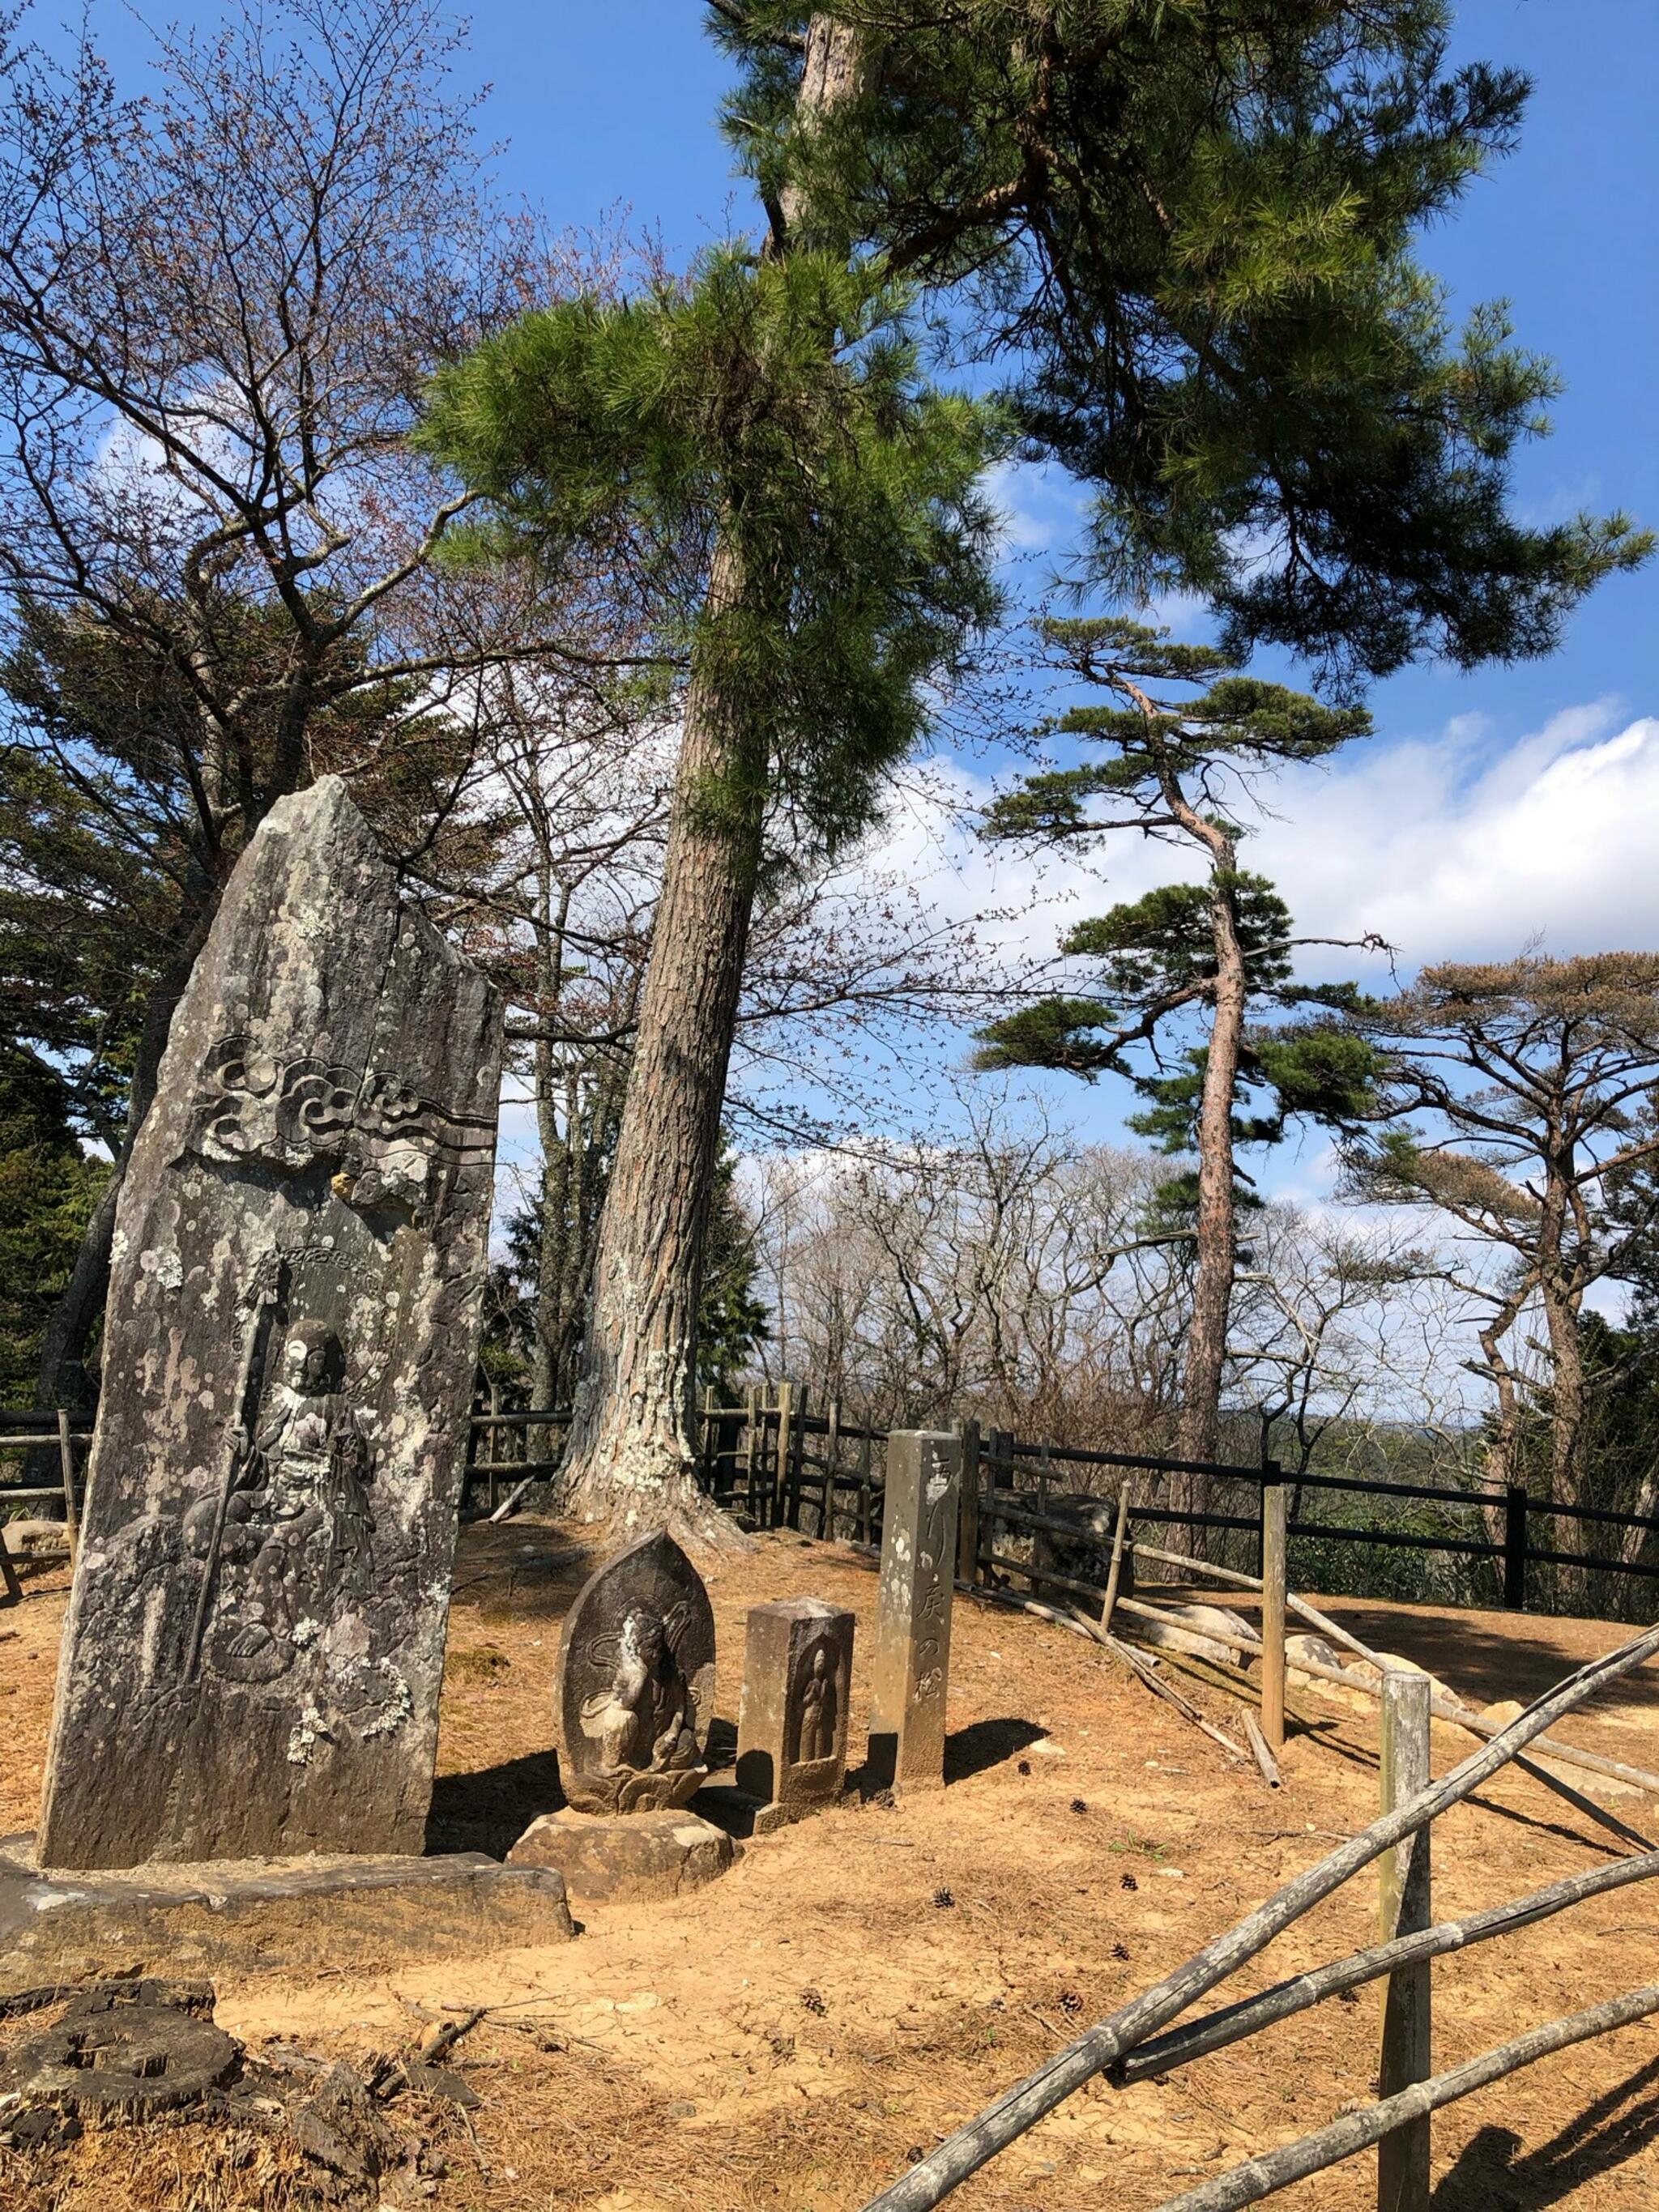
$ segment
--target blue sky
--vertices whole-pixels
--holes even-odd
[[[1607,584],[1574,617],[1563,650],[1549,661],[1468,673],[1418,666],[1379,686],[1371,698],[1379,735],[1351,767],[1287,787],[1252,858],[1279,878],[1308,928],[1342,934],[1381,926],[1410,966],[1434,955],[1513,951],[1536,933],[1560,951],[1616,942],[1659,945],[1659,869],[1653,866],[1659,773],[1659,692],[1658,574]],[[1523,341],[1555,359],[1566,381],[1553,437],[1524,451],[1516,472],[1517,501],[1529,519],[1620,506],[1659,523],[1659,471],[1652,424],[1659,302],[1651,100],[1659,76],[1659,9],[1648,0],[1473,0],[1457,13],[1457,53],[1520,65],[1535,82],[1520,150],[1474,186],[1458,214],[1425,241],[1425,259],[1449,284],[1456,308],[1507,296]],[[489,116],[511,143],[506,173],[562,220],[585,222],[623,203],[682,254],[745,216],[711,119],[723,78],[695,0],[625,0],[605,8],[496,3],[473,18],[480,70],[495,82]],[[1033,546],[1064,552],[1070,502],[1030,484],[1017,490],[1018,536]],[[1097,1135],[1115,1135],[1122,1096],[1059,1085],[1054,1102]],[[989,881],[978,856],[957,851],[966,902],[1018,894],[1006,871]],[[1133,896],[1148,878],[1142,855],[1112,860],[1113,893]],[[904,863],[924,866],[922,831],[901,822],[894,842]],[[1288,1155],[1280,1168],[1292,1187],[1315,1168]]]
[[[1522,456],[1517,488],[1522,510],[1538,517],[1621,504],[1649,521],[1659,520],[1659,449],[1653,436],[1654,359],[1659,336],[1659,228],[1654,179],[1652,91],[1659,78],[1659,7],[1642,0],[1470,0],[1456,12],[1458,54],[1517,64],[1535,79],[1521,149],[1475,186],[1459,213],[1428,240],[1426,259],[1450,284],[1460,308],[1496,295],[1511,299],[1522,340],[1553,356],[1567,379],[1554,436]],[[657,225],[678,257],[745,221],[749,203],[712,121],[726,76],[696,0],[483,0],[472,14],[471,60],[459,72],[492,87],[483,113],[484,135],[503,141],[502,182],[542,204],[556,223],[583,226],[625,209],[635,223]],[[1613,696],[1633,711],[1659,706],[1658,570],[1607,585],[1575,617],[1565,648],[1550,662],[1468,674],[1414,668],[1379,688],[1373,701],[1383,737],[1428,734],[1455,715],[1480,714],[1494,745],[1534,731],[1559,710]],[[125,74],[145,51],[143,13],[94,0],[96,33]],[[216,21],[219,8],[182,0],[175,21]],[[40,11],[33,27],[49,35],[50,13]]]
[[[1406,968],[1433,957],[1509,953],[1535,935],[1561,952],[1614,944],[1659,946],[1659,869],[1653,865],[1659,802],[1659,566],[1607,585],[1574,617],[1563,650],[1550,661],[1465,674],[1431,665],[1402,672],[1372,695],[1379,734],[1329,774],[1288,783],[1250,861],[1275,876],[1309,929],[1346,935],[1379,927],[1400,946]],[[1659,524],[1659,468],[1653,433],[1659,277],[1650,101],[1659,76],[1659,8],[1648,0],[1471,0],[1457,12],[1457,53],[1519,64],[1536,86],[1520,150],[1475,186],[1459,213],[1425,241],[1425,259],[1449,283],[1455,307],[1507,296],[1522,341],[1554,358],[1566,380],[1553,437],[1521,455],[1516,497],[1529,520],[1619,506]],[[675,258],[747,222],[748,202],[713,124],[724,67],[703,32],[700,0],[485,0],[472,16],[471,75],[493,85],[483,117],[485,135],[503,140],[502,183],[540,203],[556,225],[590,226],[624,210],[634,224],[657,226]],[[911,815],[896,821],[886,857],[914,873],[937,865],[936,893],[945,908],[1019,897],[1025,878]],[[1009,488],[1017,538],[1045,555],[1065,553],[1072,502],[1029,481]],[[1055,1099],[1093,1134],[1115,1135],[1123,1097],[1060,1085]],[[133,16],[102,0],[94,16],[118,66],[137,60],[145,41]],[[1112,896],[1132,896],[1152,878],[1145,855],[1112,856]],[[215,20],[217,8],[185,5],[183,21]]]

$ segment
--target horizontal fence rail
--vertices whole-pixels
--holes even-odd
[[[1337,1589],[1374,1588],[1387,1554],[1447,1562],[1458,1602],[1498,1603],[1513,1611],[1570,1596],[1582,1611],[1612,1606],[1622,1590],[1640,1618],[1650,1614],[1659,1576],[1659,1518],[1533,1498],[1520,1485],[1496,1492],[1280,1469],[1276,1464],[1182,1460],[1025,1439],[969,1421],[955,1424],[967,1443],[964,1490],[996,1505],[1035,1495],[1079,1516],[1093,1504],[1103,1516],[1099,1528],[1047,1531],[1033,1547],[1040,1567],[1051,1539],[1084,1547],[1110,1539],[1109,1509],[1127,1488],[1131,1529],[1183,1529],[1220,1564],[1260,1566],[1261,1498],[1266,1486],[1284,1483],[1293,1502],[1285,1528],[1302,1582],[1326,1579],[1308,1569],[1309,1547],[1334,1547],[1325,1563],[1333,1576],[1344,1558],[1355,1562]],[[709,1495],[757,1528],[782,1527],[867,1544],[880,1541],[886,1429],[854,1416],[836,1399],[815,1407],[804,1387],[787,1381],[722,1404],[708,1390],[697,1412],[698,1479]],[[571,1408],[501,1405],[501,1392],[477,1403],[466,1435],[465,1511],[506,1516],[532,1484],[556,1475],[571,1420]],[[93,1420],[85,1411],[0,1408],[0,1515],[41,1508],[75,1522]],[[1626,1540],[1576,1551],[1564,1539],[1572,1528],[1621,1533]],[[1361,1518],[1325,1519],[1318,1510],[1322,1499],[1378,1507]],[[1189,1506],[1165,1502],[1170,1481],[1191,1482],[1206,1503]],[[967,1504],[963,1520],[977,1551],[980,1511]],[[983,1566],[992,1575],[1009,1572],[1006,1556]]]
[[[1384,1584],[1371,1595],[1397,1595],[1365,1568],[1366,1558],[1417,1557],[1443,1565],[1452,1580],[1450,1602],[1500,1605],[1514,1611],[1570,1595],[1580,1612],[1613,1606],[1613,1593],[1629,1591],[1638,1618],[1650,1617],[1650,1600],[1634,1601],[1659,1581],[1659,1518],[1534,1498],[1517,1485],[1499,1492],[1283,1469],[1270,1459],[1259,1464],[1182,1460],[1024,1439],[968,1421],[953,1424],[965,1441],[965,1492],[1041,1498],[1078,1513],[1091,1504],[1104,1515],[1127,1488],[1133,1525],[1213,1533],[1205,1548],[1220,1560],[1260,1565],[1261,1498],[1281,1484],[1293,1501],[1285,1531],[1302,1580],[1322,1580],[1321,1570],[1309,1571],[1310,1547],[1334,1547],[1324,1571],[1334,1575],[1342,1559],[1353,1561],[1335,1587],[1365,1595],[1352,1577]],[[701,1412],[700,1474],[706,1490],[758,1527],[782,1526],[867,1542],[879,1540],[883,1429],[853,1421],[836,1402],[815,1411],[800,1385],[750,1390],[744,1403],[705,1403]],[[1561,1540],[1573,1523],[1626,1533],[1622,1556],[1608,1547],[1575,1551]],[[1323,1518],[1322,1500],[1336,1508],[1374,1501],[1378,1511],[1353,1517]],[[1189,1481],[1204,1504],[1168,1503],[1170,1481]],[[1085,1545],[1091,1534],[1079,1525],[1073,1541]],[[1105,1518],[1091,1535],[1110,1535]]]

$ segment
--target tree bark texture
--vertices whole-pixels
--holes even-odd
[[[567,1510],[625,1534],[662,1525],[702,1543],[726,1541],[727,1523],[696,1488],[694,1435],[696,1317],[726,1085],[762,851],[764,800],[750,779],[736,799],[742,704],[693,668],[664,869],[621,1128],[602,1217],[575,1412],[562,1479]],[[807,131],[856,84],[856,33],[821,15],[809,23],[795,127]],[[745,585],[729,539],[720,539],[712,561],[705,620],[735,605]],[[784,253],[805,211],[799,191],[785,190],[767,252]]]
[[[714,1525],[696,1485],[693,1437],[696,1310],[721,1115],[761,850],[762,805],[757,791],[732,799],[738,729],[737,704],[695,673],[687,700],[673,809],[625,1106],[599,1235],[580,1382],[564,1473],[566,1504],[582,1517],[615,1522],[618,1534],[676,1523],[706,1539]],[[715,617],[742,587],[732,554],[723,547],[715,553],[707,611]]]
[[[1218,1453],[1219,1412],[1236,1258],[1232,1109],[1243,1036],[1248,983],[1229,884],[1217,883],[1212,906],[1216,963],[1212,1022],[1200,1101],[1198,1127],[1199,1176],[1194,1306],[1188,1334],[1179,1456],[1214,1460]],[[1203,1478],[1187,1478],[1189,1483],[1208,1488]]]

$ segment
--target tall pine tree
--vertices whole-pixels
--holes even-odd
[[[896,280],[915,285],[939,328],[1007,370],[1026,436],[1097,487],[1096,567],[1115,590],[1179,582],[1217,605],[1231,654],[1273,638],[1357,680],[1427,651],[1464,662],[1548,650],[1567,608],[1601,576],[1646,550],[1622,517],[1529,530],[1510,513],[1509,462],[1553,383],[1491,313],[1455,334],[1414,242],[1515,131],[1526,88],[1511,72],[1445,66],[1447,10],[1425,0],[946,0],[921,12],[874,1],[710,0],[710,22],[740,72],[725,120],[768,217],[763,241],[707,268],[681,301],[536,318],[438,387],[431,443],[555,560],[572,538],[606,532],[680,615],[691,651],[680,783],[632,1079],[602,1233],[571,1485],[579,1508],[632,1522],[696,1518],[690,1437],[696,1288],[729,1048],[769,805],[798,805],[797,763],[823,770],[840,830],[868,817],[879,775],[922,725],[916,687],[971,625],[969,496],[957,471],[986,434],[961,406],[920,393],[890,336]],[[690,599],[659,530],[668,521],[697,554]]]
[[[1276,1142],[1290,1114],[1349,1118],[1368,1108],[1371,1057],[1363,1039],[1316,1027],[1279,1037],[1261,1025],[1268,1012],[1348,1003],[1351,990],[1297,981],[1291,918],[1269,882],[1239,867],[1237,802],[1249,779],[1283,766],[1320,760],[1370,728],[1369,717],[1247,676],[1223,650],[1170,642],[1163,633],[1123,620],[1048,621],[1042,632],[1053,659],[1098,695],[1067,709],[1048,729],[1101,749],[1103,759],[1031,778],[994,807],[985,827],[991,837],[1073,846],[1127,830],[1197,850],[1206,866],[1203,882],[1162,886],[1071,931],[1064,951],[1098,961],[1103,997],[1044,999],[988,1030],[980,1061],[1129,1074],[1150,1102],[1133,1126],[1198,1160],[1191,1187],[1165,1186],[1166,1206],[1189,1218],[1196,1261],[1187,1345],[1179,1455],[1193,1461],[1215,1459],[1237,1242],[1238,1146]]]

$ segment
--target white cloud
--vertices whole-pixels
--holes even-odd
[[[1659,947],[1659,870],[1655,869],[1653,823],[1659,818],[1659,719],[1644,717],[1620,726],[1613,706],[1607,702],[1559,714],[1540,731],[1492,757],[1477,720],[1455,720],[1437,740],[1354,746],[1328,771],[1296,771],[1272,795],[1277,817],[1249,842],[1249,862],[1274,878],[1305,932],[1348,937],[1375,931],[1399,948],[1402,975],[1432,959],[1511,957],[1535,939],[1554,953]],[[1334,953],[1321,963],[1328,972],[1353,962]]]
[[[1077,481],[1053,464],[1008,461],[995,464],[984,478],[982,489],[1000,514],[1000,548],[1006,555],[1070,554],[1079,540],[1089,497]]]
[[[1653,823],[1659,819],[1659,717],[1621,722],[1605,702],[1556,714],[1541,730],[1496,753],[1479,718],[1458,717],[1437,738],[1357,744],[1328,768],[1294,770],[1262,792],[1273,813],[1244,844],[1244,864],[1272,878],[1291,906],[1300,933],[1347,939],[1374,932],[1398,948],[1401,975],[1433,959],[1511,956],[1535,939],[1559,954],[1609,949],[1659,949],[1659,879]],[[1197,878],[1197,856],[1126,833],[1106,841],[1092,854],[1033,854],[980,842],[972,820],[994,793],[991,780],[956,762],[937,761],[910,779],[868,858],[873,869],[896,870],[951,915],[988,914],[987,941],[1012,947],[1042,930],[1051,943],[1073,920],[1166,881]],[[1309,972],[1346,973],[1368,964],[1346,951],[1310,956]]]

